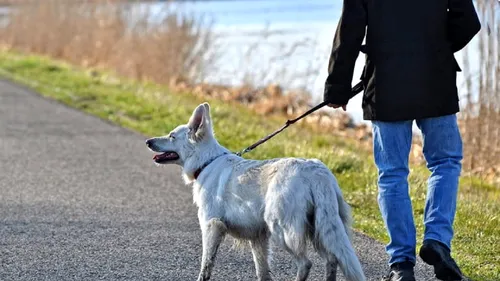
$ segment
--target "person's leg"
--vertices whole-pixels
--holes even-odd
[[[389,235],[390,241],[386,246],[386,250],[390,257],[389,261],[389,265],[406,261],[415,264],[416,256],[416,232],[414,224],[411,201],[409,196],[408,173],[409,175],[408,160],[411,146],[412,132],[412,121],[394,122],[390,122],[372,121],[373,133],[373,146],[375,162],[378,169],[378,182],[379,192],[378,197],[379,207],[387,230]]]
[[[423,140],[423,152],[427,162],[427,166],[431,173],[428,182],[428,188],[424,213],[424,223],[425,227],[424,240],[431,239],[438,241],[442,243],[451,249],[451,242],[453,235],[453,225],[455,214],[459,178],[461,170],[462,150],[462,142],[455,115],[447,115],[447,116],[417,120],[417,125],[422,132]]]
[[[441,280],[461,280],[462,274],[459,268],[451,257],[451,243],[453,236],[453,224],[455,216],[458,186],[461,169],[462,151],[462,142],[455,114],[441,117],[417,120],[417,124],[423,134],[423,151],[428,167],[431,172],[428,182],[428,189],[424,214],[424,222],[425,228],[423,245],[420,250],[419,255],[425,262],[433,266],[437,278]]]

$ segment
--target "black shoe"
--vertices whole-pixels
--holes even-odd
[[[407,262],[396,263],[392,265],[388,275],[383,277],[382,281],[416,281],[414,275],[414,264],[410,262],[406,261]]]
[[[444,244],[435,240],[428,239],[424,241],[422,247],[420,248],[419,255],[425,263],[433,266],[435,275],[437,279],[442,280],[450,281],[457,280],[462,280],[463,276],[458,266],[451,256],[450,251]]]

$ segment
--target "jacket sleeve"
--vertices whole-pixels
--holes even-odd
[[[481,29],[481,24],[472,1],[473,0],[448,0],[448,15],[447,19],[448,31],[448,38],[451,44],[452,52],[457,52],[464,48]]]
[[[364,0],[344,0],[342,14],[337,27],[333,41],[332,49],[329,61],[328,72],[328,76],[325,83],[324,96],[324,101],[335,104],[343,105],[347,103],[352,96],[351,91],[351,85],[355,63],[357,58],[366,32],[367,18]]]

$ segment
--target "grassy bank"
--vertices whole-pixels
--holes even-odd
[[[195,106],[204,101],[189,93],[172,93],[168,88],[151,83],[140,83],[124,79],[120,79],[108,73],[81,69],[41,57],[20,55],[9,52],[0,52],[0,75],[29,86],[44,95],[81,110],[143,133],[150,136],[164,134],[179,124],[186,122]],[[337,176],[348,202],[352,205],[355,218],[355,228],[385,243],[387,238],[379,213],[377,203],[376,171],[370,154],[358,148],[356,142],[331,136],[327,134],[314,133],[305,126],[299,125],[290,128],[247,156],[258,159],[287,156],[310,157],[318,158],[327,164]],[[453,244],[454,254],[465,273],[475,280],[500,280],[500,235],[498,235],[500,224],[500,189],[482,184],[478,185],[474,180],[466,178],[462,180],[459,196],[459,203],[456,221],[456,237]],[[255,115],[244,106],[234,103],[230,104],[208,99],[211,105],[216,135],[221,144],[234,151],[241,149],[274,130],[285,121],[279,118],[266,118]],[[415,218],[418,228],[419,237],[422,237],[422,218],[426,188],[426,178],[428,174],[424,167],[413,167],[410,179]]]

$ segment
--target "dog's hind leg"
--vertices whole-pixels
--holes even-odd
[[[332,258],[328,258],[326,262],[326,269],[325,267],[326,273],[325,271],[326,277],[325,281],[336,281],[336,279],[338,263],[335,257],[330,257]]]
[[[211,219],[207,224],[202,226],[203,253],[200,273],[197,281],[207,281],[210,279],[212,270],[215,262],[217,251],[225,235],[227,228],[225,224],[221,220],[217,219]]]
[[[269,253],[269,237],[264,237],[250,242],[251,247],[257,275],[258,281],[271,281],[272,279],[270,275],[269,262],[268,263]]]
[[[270,213],[265,219],[271,233],[271,236],[276,244],[289,253],[294,257],[297,267],[297,272],[296,281],[303,281],[307,280],[310,270],[312,266],[312,262],[307,257],[307,243],[306,228],[307,226],[300,221],[294,221],[287,225],[282,223],[284,219],[272,217],[276,213]],[[298,216],[289,215],[294,219]],[[269,209],[274,206],[271,205]]]
[[[310,270],[312,266],[312,262],[307,258],[307,245],[305,239],[294,239],[290,237],[301,237],[305,238],[305,236],[298,234],[289,232],[289,233],[285,235],[285,241],[286,245],[285,249],[291,254],[292,254],[295,260],[297,267],[297,272],[296,281],[303,281],[307,280]]]
[[[308,259],[305,253],[298,255],[294,255],[296,264],[297,266],[297,272],[296,281],[303,281],[307,280],[310,270],[312,266],[312,262]]]

